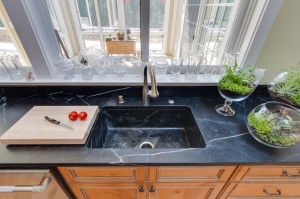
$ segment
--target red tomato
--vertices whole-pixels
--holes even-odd
[[[88,115],[87,113],[83,111],[84,112],[80,112],[78,116],[80,120],[86,120],[86,119]]]
[[[70,112],[68,116],[70,120],[74,121],[77,120],[78,116],[78,113],[75,111],[71,111],[73,112]]]

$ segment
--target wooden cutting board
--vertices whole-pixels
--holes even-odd
[[[35,106],[30,110],[19,120],[9,129],[0,137],[0,143],[7,144],[25,145],[32,144],[84,144],[89,134],[97,116],[99,110],[98,106]],[[88,113],[87,119],[83,121],[79,120],[73,121],[69,120],[68,115],[70,111],[75,111],[79,112],[84,111]],[[73,127],[74,131],[69,129],[52,123],[46,120],[43,116],[48,116],[72,127]]]

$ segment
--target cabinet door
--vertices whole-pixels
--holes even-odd
[[[145,183],[69,183],[69,185],[75,195],[77,199],[146,199],[146,190]]]
[[[211,199],[215,199],[222,188],[224,184],[222,183],[149,183],[148,190],[147,190],[149,194],[149,199]]]

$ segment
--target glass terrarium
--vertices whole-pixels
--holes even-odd
[[[216,111],[220,114],[224,116],[232,116],[235,114],[235,110],[231,107],[232,101],[241,101],[245,99],[252,94],[258,85],[264,74],[264,69],[255,68],[254,66],[247,66],[243,68],[239,68],[236,62],[234,66],[228,66],[226,69],[226,73],[221,79],[218,83],[218,89],[221,96],[225,99],[225,103],[216,106]]]
[[[271,101],[260,105],[253,109],[248,116],[247,121],[247,126],[250,133],[256,140],[265,145],[275,148],[285,148],[294,145],[300,141],[300,112],[295,108],[287,104],[279,102]]]
[[[300,69],[296,70],[293,70],[288,72],[284,72],[275,77],[269,84],[268,89],[270,95],[274,101],[277,101],[289,104],[297,108],[300,108]]]

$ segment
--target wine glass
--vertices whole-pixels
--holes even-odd
[[[106,60],[102,58],[96,58],[98,59],[94,59],[94,63],[95,69],[99,76],[97,77],[100,79],[105,77],[105,74],[107,70],[107,60]]]
[[[231,107],[232,101],[241,101],[245,99],[252,94],[258,85],[264,74],[265,69],[256,68],[248,66],[243,69],[239,69],[235,63],[235,66],[227,67],[225,76],[222,77],[218,84],[218,89],[221,96],[225,99],[225,103],[216,106],[215,109],[218,113],[224,116],[232,116],[235,114],[235,110]]]
[[[126,79],[125,72],[126,74],[126,69],[127,67],[125,59],[121,57],[118,57],[113,59],[113,69],[116,74],[117,74],[117,78],[121,80],[122,80]]]
[[[58,70],[66,74],[64,75],[63,79],[68,80],[73,79],[75,77],[71,72],[71,71],[73,68],[73,64],[71,60],[69,59],[64,55],[60,54],[59,57],[60,57],[57,63],[53,64],[58,68]]]
[[[145,65],[145,63],[141,61],[141,57],[139,52],[136,52],[136,56],[135,54],[131,59],[131,62],[134,68],[136,68],[138,72],[138,76],[137,76],[139,80],[143,79],[143,73]]]

